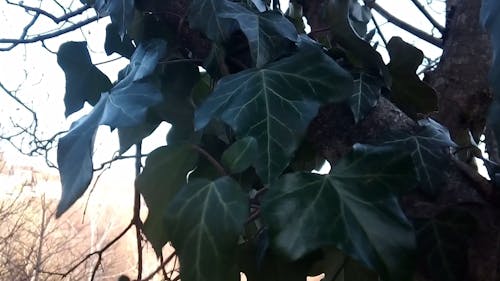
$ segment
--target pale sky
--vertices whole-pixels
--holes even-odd
[[[65,82],[64,74],[57,64],[55,55],[43,48],[40,43],[19,46],[8,52],[0,52],[0,80],[8,89],[13,90],[19,87],[18,96],[37,111],[41,130],[47,138],[59,130],[67,129],[72,122],[90,110],[90,106],[86,106],[84,110],[71,116],[67,121],[64,117],[64,106],[63,102]],[[93,63],[103,62],[117,57],[116,53],[108,58],[104,51],[105,26],[109,23],[109,18],[104,18],[95,23],[60,37],[46,41],[46,46],[53,51],[57,51],[60,44],[66,41],[80,41],[87,40]],[[13,38],[18,37],[24,26],[30,19],[22,9],[8,5],[3,0],[0,4],[0,38]],[[428,32],[432,31],[432,26],[418,11],[409,0],[378,0],[377,2],[391,13]],[[387,40],[394,36],[398,36],[422,49],[427,56],[434,58],[440,56],[440,50],[430,44],[426,43],[394,26],[383,19],[374,12],[376,19],[381,27]],[[2,92],[0,92],[0,113],[2,117],[0,124],[0,131],[9,130],[9,117],[21,123],[30,121],[24,111]],[[114,151],[108,147],[119,148],[116,134],[110,134],[107,127],[102,126],[99,130],[96,142],[95,165],[110,159]],[[145,141],[143,151],[147,153],[159,145],[165,144],[165,136],[169,126],[164,124],[155,135]],[[0,150],[6,151],[6,156],[9,160],[24,163],[31,163],[43,166],[43,160],[28,159],[21,156],[5,143],[0,143]],[[128,61],[124,59],[97,66],[113,80],[116,80],[118,71],[127,65]],[[30,34],[50,31],[59,27],[49,20],[40,17],[39,23],[31,30]],[[434,0],[430,11],[444,26],[444,1]],[[133,163],[129,161],[115,166],[126,167],[131,171],[125,174],[117,172],[122,180],[133,181]],[[43,1],[44,6],[57,14],[61,14],[61,10],[50,1]],[[70,2],[75,9],[80,6],[79,1],[59,1],[64,5]],[[73,21],[93,16],[93,11],[88,11]],[[27,0],[23,4],[37,6],[41,1]],[[388,57],[381,43],[378,48],[386,61]],[[55,148],[50,158],[55,162]],[[284,8],[286,0],[281,0]],[[123,169],[113,169],[117,171]],[[370,25],[369,29],[374,27]]]

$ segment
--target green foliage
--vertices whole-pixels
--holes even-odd
[[[86,190],[92,178],[93,170],[92,156],[95,134],[99,125],[107,125],[113,128],[119,128],[138,126],[146,120],[148,108],[161,103],[161,93],[149,82],[143,80],[146,76],[150,75],[156,66],[158,60],[163,54],[165,47],[165,41],[155,40],[140,45],[132,57],[130,66],[125,77],[112,88],[109,93],[103,93],[99,101],[90,113],[74,123],[68,133],[60,139],[57,152],[58,162],[63,188],[61,201],[59,203],[57,211],[58,216],[65,212]],[[75,56],[74,60],[80,60],[79,56]]]
[[[470,214],[464,210],[456,208],[446,210],[429,219],[416,219],[419,248],[428,250],[423,253],[424,266],[429,274],[434,280],[453,281],[466,280],[467,259],[466,255],[468,247],[468,241],[475,232],[477,227],[475,218]]]
[[[254,163],[256,159],[258,148],[257,142],[255,138],[251,137],[245,137],[233,143],[222,155],[221,161],[224,166],[232,173],[238,173],[243,171],[250,167]]]
[[[367,25],[371,18],[370,8],[348,0],[330,0],[323,10],[331,25],[328,36],[319,38],[322,44],[305,34],[301,1],[295,1],[285,16],[276,9],[278,1],[194,0],[190,1],[88,1],[102,17],[110,14],[112,22],[106,29],[105,49],[107,54],[118,53],[130,59],[130,64],[120,72],[118,81],[113,84],[92,64],[85,42],[70,42],[63,44],[58,54],[58,61],[66,75],[67,92],[65,98],[67,115],[79,110],[86,101],[94,106],[91,112],[73,124],[68,133],[59,140],[58,158],[63,190],[57,214],[61,215],[85,192],[93,176],[92,152],[97,128],[104,124],[119,132],[121,154],[140,142],[163,121],[173,126],[166,138],[168,143],[150,153],[135,185],[148,206],[148,216],[141,230],[158,255],[167,242],[172,242],[180,259],[182,281],[239,280],[239,272],[245,272],[249,280],[304,280],[310,274],[326,273],[326,279],[339,281],[374,280],[405,281],[413,279],[416,252],[415,231],[401,209],[398,199],[418,184],[426,194],[437,195],[440,189],[443,169],[449,161],[449,150],[453,145],[446,128],[431,120],[424,120],[411,132],[391,132],[383,136],[380,146],[356,144],[350,152],[333,157],[322,148],[314,147],[305,135],[317,126],[311,125],[321,106],[337,103],[351,107],[355,123],[361,123],[378,103],[382,92],[386,93],[414,118],[435,108],[435,93],[414,73],[421,61],[421,52],[395,38],[388,46],[392,62],[387,66],[369,42],[374,32],[367,33]],[[453,232],[438,219],[418,224],[419,241],[438,249],[427,259],[449,265],[440,254],[458,252],[435,242]],[[181,22],[171,23],[168,9],[182,2],[187,2]],[[328,175],[312,174],[311,170],[320,168],[326,158],[334,166]],[[197,42],[204,46],[191,46],[185,42]],[[435,273],[445,281],[450,275]],[[349,132],[337,131],[327,133],[345,135]],[[197,52],[194,47],[203,47],[205,52]],[[331,120],[319,120],[328,125]]]
[[[392,89],[390,99],[407,114],[411,117],[417,117],[418,113],[423,114],[427,114],[437,110],[437,96],[435,90],[419,78],[416,73],[418,66],[422,63],[424,56],[423,52],[415,47],[405,42],[400,37],[393,37],[389,42],[387,46],[391,60],[388,66],[390,73],[393,78]]]
[[[235,262],[237,252],[238,238],[243,232],[245,221],[248,216],[249,208],[249,203],[246,195],[235,181],[229,177],[223,177],[213,181],[202,179],[193,179],[178,192],[165,212],[165,220],[169,235],[180,259],[183,279],[188,281],[209,280],[221,280],[236,281],[240,279],[238,267]]]
[[[257,172],[263,181],[270,182],[277,178],[288,165],[309,123],[316,115],[320,102],[331,102],[340,101],[350,96],[352,92],[352,79],[348,73],[340,67],[330,58],[318,50],[312,49],[306,52],[301,52],[268,65],[259,69],[250,69],[221,79],[210,96],[204,102],[195,113],[195,127],[199,129],[205,127],[211,119],[217,117],[229,125],[240,137],[251,136],[257,140],[258,146],[258,154],[255,166]]]
[[[370,111],[377,103],[381,93],[381,88],[383,83],[378,77],[362,72],[353,74],[354,80],[354,94],[350,97],[349,102],[356,123],[365,118]]]
[[[190,145],[171,145],[158,148],[150,154],[146,162],[143,172],[136,178],[136,187],[143,197],[148,207],[148,216],[144,224],[144,233],[158,255],[160,255],[162,247],[169,241],[167,234],[167,228],[163,220],[164,211],[177,193],[186,182],[188,172],[194,169],[197,161],[197,153]]]
[[[284,254],[295,260],[316,249],[327,246],[336,246],[351,256],[357,258],[368,266],[376,269],[385,280],[408,280],[413,258],[413,251],[415,240],[412,227],[400,209],[393,191],[406,190],[414,175],[409,155],[390,149],[356,145],[353,151],[334,167],[328,176],[306,173],[287,174],[269,188],[262,206],[263,216],[270,229],[272,237],[272,244]],[[380,163],[379,159],[384,159],[384,163]]]
[[[81,109],[86,101],[95,106],[99,100],[102,92],[108,91],[112,86],[111,82],[108,77],[92,64],[90,56],[86,47],[86,42],[67,42],[62,44],[58,52],[57,59],[58,63],[65,72],[66,80],[66,93],[64,99],[66,109],[65,112],[66,117],[75,112]]]
[[[418,177],[419,186],[423,191],[429,195],[434,196],[438,195],[443,184],[447,167],[448,167],[450,154],[449,148],[455,146],[449,134],[448,130],[438,123],[429,118],[418,122],[419,126],[416,133],[412,134],[405,132],[392,132],[388,135],[390,140],[385,142],[384,144],[394,145],[408,151],[411,155],[414,162],[416,173]]]
[[[281,13],[274,11],[269,11],[256,14],[236,3],[232,2],[228,2],[229,11],[221,13],[221,17],[231,18],[237,21],[242,31],[247,37],[253,60],[254,59],[256,67],[261,67],[286,52],[290,43],[297,40],[297,33],[293,24],[284,17]]]

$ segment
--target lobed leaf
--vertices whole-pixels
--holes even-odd
[[[103,93],[99,101],[90,113],[74,123],[68,133],[59,140],[57,158],[62,186],[62,196],[57,208],[56,216],[60,216],[85,192],[89,185],[93,174],[92,155],[95,135],[99,125],[107,125],[113,128],[119,128],[139,126],[144,123],[149,109],[160,104],[162,100],[161,92],[152,84],[142,79],[151,74],[155,68],[158,60],[163,54],[166,45],[164,41],[158,40],[153,40],[140,45],[132,57],[130,66],[125,77],[111,89],[109,93]]]
[[[393,192],[408,189],[414,177],[411,159],[408,155],[385,147],[375,147],[356,145],[352,153],[339,161],[330,174],[325,176],[308,173],[299,173],[287,174],[270,186],[262,204],[262,214],[271,232],[273,245],[291,259],[296,260],[314,250],[327,246],[337,247],[353,258],[376,270],[384,280],[409,280],[413,273],[412,269],[415,246],[415,240],[413,228],[404,215]]]
[[[66,117],[81,109],[86,101],[92,105],[96,105],[100,98],[102,93],[108,91],[112,86],[111,82],[108,77],[92,64],[91,58],[86,46],[87,42],[74,42],[70,41],[61,45],[58,51],[57,58],[58,63],[65,73],[66,81],[66,91],[64,99]]]
[[[195,128],[200,129],[206,126],[211,119],[218,118],[230,125],[240,138],[248,136],[254,137],[257,141],[258,147],[258,153],[255,167],[258,174],[264,182],[270,182],[277,178],[288,165],[307,127],[316,114],[321,102],[334,102],[344,100],[352,94],[352,77],[334,61],[320,51],[313,49],[307,52],[302,52],[270,64],[260,69],[251,69],[222,78],[217,85],[212,93],[195,112]]]
[[[244,224],[249,214],[249,203],[247,195],[243,192],[237,183],[229,177],[223,177],[211,182],[204,179],[196,179],[192,180],[178,192],[165,213],[165,221],[168,228],[168,234],[179,256],[181,268],[181,279],[188,281],[207,281],[218,280],[237,281],[241,279],[235,262],[238,237],[243,231]]]
[[[365,118],[372,108],[376,106],[381,93],[381,88],[383,85],[383,81],[376,77],[367,73],[362,72],[353,74],[354,80],[354,92],[349,100],[350,108],[353,113],[354,117],[356,123]]]
[[[221,161],[224,166],[228,168],[231,173],[237,173],[242,172],[251,166],[254,162],[256,158],[257,154],[257,141],[252,137],[245,137],[233,143],[222,155]]]
[[[426,193],[432,196],[436,196],[441,189],[444,179],[444,172],[449,164],[449,148],[455,146],[447,129],[432,119],[419,120],[420,129],[414,134],[406,132],[396,132],[390,133],[389,140],[383,144],[394,145],[406,150],[410,153],[413,160],[420,188]]]
[[[231,33],[235,31],[237,27],[235,22],[231,19],[219,17],[218,14],[224,10],[228,4],[229,0],[192,0],[189,9],[188,18],[191,29],[196,29],[202,31],[210,40],[219,42],[228,39]]]
[[[181,145],[170,145],[158,148],[151,153],[146,160],[146,164],[142,172],[137,178],[135,184],[136,188],[143,197],[148,209],[148,215],[143,226],[143,230],[146,237],[153,247],[158,256],[161,254],[163,246],[167,243],[168,239],[167,232],[168,230],[164,222],[163,217],[165,211],[176,194],[187,182],[187,174],[194,169],[197,161],[198,153],[188,145],[185,144]]]
[[[424,55],[422,51],[415,47],[405,42],[400,37],[394,37],[387,43],[387,48],[391,59],[388,68],[393,78],[390,99],[393,102],[411,117],[415,118],[419,114],[427,114],[438,109],[437,95],[434,89],[426,83],[421,80],[416,73],[417,69],[422,62]]]
[[[454,281],[466,280],[468,264],[467,255],[468,247],[467,242],[477,229],[477,223],[475,217],[463,210],[455,208],[446,210],[429,219],[417,219],[417,236],[419,245],[419,249],[425,249],[423,258],[426,270],[431,276],[433,280]]]
[[[219,17],[233,19],[238,22],[240,28],[247,38],[250,47],[250,51],[256,67],[261,67],[286,52],[291,42],[297,41],[297,33],[293,24],[279,12],[273,11],[269,11],[257,14],[234,2],[228,2],[225,10],[219,14]]]
[[[113,24],[117,26],[120,37],[123,40],[127,31],[127,29],[131,24],[133,22],[135,10],[134,5],[134,0],[96,0],[94,6],[95,9],[98,15],[102,17],[109,15]]]

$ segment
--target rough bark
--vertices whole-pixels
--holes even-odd
[[[486,121],[486,114],[492,99],[492,94],[488,81],[488,72],[492,54],[488,36],[480,24],[479,17],[481,0],[447,0],[447,25],[444,38],[443,53],[438,68],[429,76],[429,81],[439,94],[439,109],[438,118],[440,122],[450,129],[451,135],[458,144],[464,146],[468,145],[469,135],[469,129],[477,142],[483,132]]]

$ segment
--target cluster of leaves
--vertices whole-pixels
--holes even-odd
[[[200,71],[197,59],[180,47],[177,34],[181,30],[164,22],[147,20],[147,16],[162,15],[162,4],[155,1],[150,5],[134,6],[134,1],[88,1],[101,16],[111,15],[112,24],[107,27],[105,49],[108,54],[116,52],[130,59],[130,64],[120,72],[119,79],[114,84],[92,64],[85,42],[69,42],[61,45],[57,61],[66,73],[66,115],[76,112],[87,102],[94,106],[91,112],[74,123],[58,145],[58,158],[63,190],[57,213],[61,215],[85,192],[92,178],[93,169],[92,158],[94,139],[98,126],[106,125],[119,131],[121,154],[147,136],[164,120],[172,124],[166,144],[150,153],[143,170],[136,180],[136,186],[150,210],[142,231],[158,253],[169,240],[179,254],[182,280],[238,280],[242,270],[250,280],[287,279],[303,280],[307,275],[322,272],[331,280],[411,280],[416,263],[417,243],[415,227],[401,210],[397,199],[417,186],[431,197],[440,192],[443,167],[448,163],[449,151],[453,144],[445,127],[429,119],[420,120],[417,128],[410,132],[388,132],[386,138],[370,145],[356,144],[349,153],[335,163],[329,174],[319,175],[311,172],[318,164],[310,158],[322,158],[304,140],[307,129],[321,106],[331,103],[344,103],[350,106],[355,122],[361,122],[384,94],[414,119],[437,108],[435,94],[414,72],[422,60],[421,52],[395,37],[388,45],[392,63],[386,66],[370,42],[373,32],[367,32],[366,25],[370,19],[370,10],[354,1],[332,0],[326,8],[331,20],[331,38],[320,39],[322,44],[305,34],[298,1],[294,1],[285,15],[276,9],[275,1],[191,0],[187,12],[188,28],[202,33],[212,44],[212,50],[202,63],[206,71]],[[440,246],[438,239],[424,221],[422,233],[430,247]],[[454,280],[444,272],[440,280]]]

